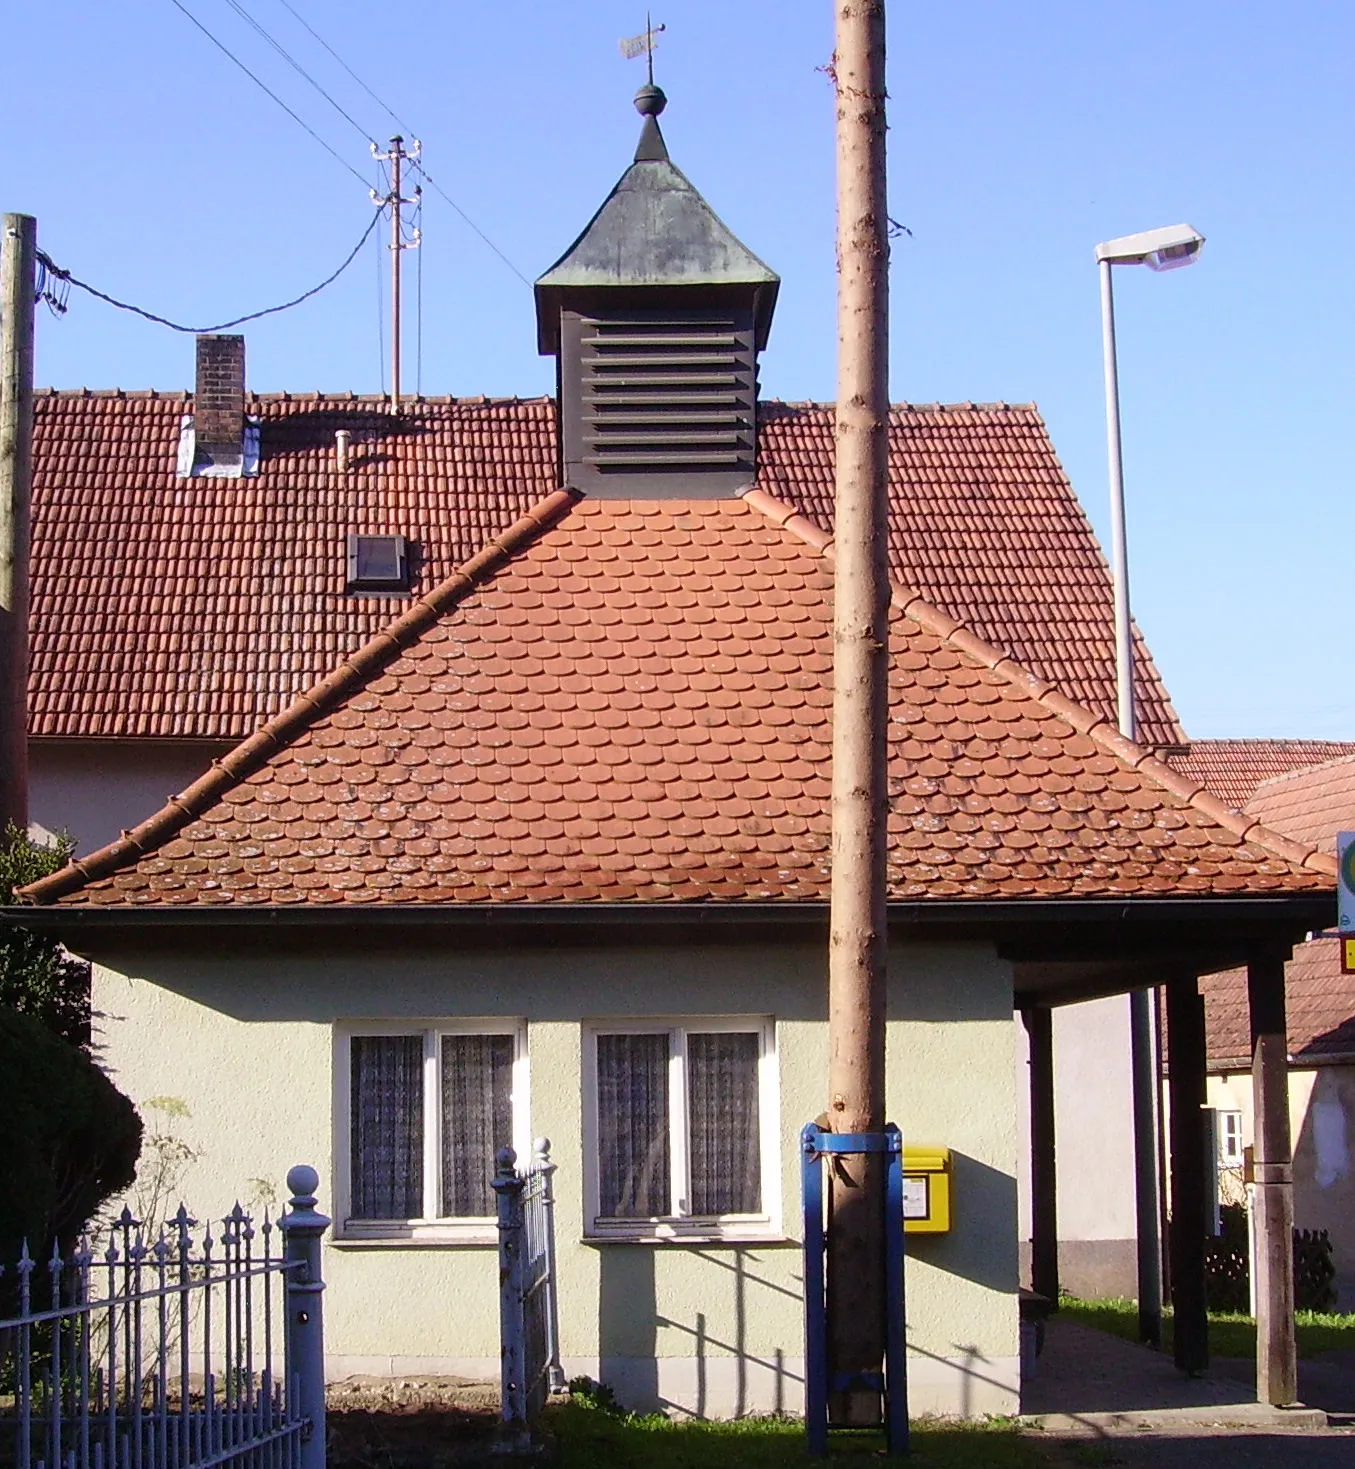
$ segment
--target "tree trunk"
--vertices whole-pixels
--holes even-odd
[[[836,469],[831,929],[829,963],[829,1124],[835,1132],[878,1132],[883,1128],[885,1051],[888,601],[886,549],[886,481],[889,405],[887,371],[887,212],[885,188],[884,0],[837,0],[835,74],[837,113],[839,366],[836,423]],[[830,1373],[834,1375],[880,1372],[884,1347],[883,1158],[878,1154],[839,1160],[831,1174],[827,1286]],[[879,1391],[847,1387],[829,1396],[832,1421],[842,1425],[881,1421]]]

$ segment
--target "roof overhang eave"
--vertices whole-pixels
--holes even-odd
[[[828,903],[819,901],[583,902],[287,906],[240,905],[13,906],[0,908],[0,919],[57,936],[77,947],[78,936],[191,929],[284,931],[352,929],[546,932],[552,930],[682,930],[716,936],[763,929],[799,935],[828,927]],[[1088,942],[1178,938],[1192,942],[1273,942],[1287,934],[1296,939],[1329,926],[1335,915],[1334,893],[1305,893],[1231,897],[898,900],[887,905],[891,933],[1038,945],[1042,934],[1060,932],[1063,945],[1085,949]]]

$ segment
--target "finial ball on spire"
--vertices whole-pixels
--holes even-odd
[[[635,95],[634,104],[640,115],[648,117],[656,117],[662,113],[666,107],[667,99],[663,90],[650,81],[640,88]]]

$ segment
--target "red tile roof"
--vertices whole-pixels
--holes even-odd
[[[1285,969],[1289,1052],[1298,1061],[1355,1060],[1355,976],[1341,974],[1339,940],[1327,936],[1299,946]],[[1355,828],[1355,757],[1348,753],[1337,759],[1305,766],[1259,783],[1246,804],[1247,814],[1292,839],[1334,856],[1337,831]],[[1206,1002],[1208,1060],[1216,1070],[1250,1066],[1249,1012],[1245,969],[1203,977],[1200,986]],[[1234,742],[1230,745],[1315,743],[1319,742]]]
[[[351,531],[404,533],[418,543],[423,566],[416,590],[432,587],[556,485],[555,407],[552,401],[423,401],[396,426],[375,400],[321,395],[251,398],[249,410],[263,417],[262,472],[250,480],[179,479],[174,471],[179,422],[192,403],[185,395],[50,392],[36,406],[30,729],[37,737],[243,738],[386,625],[391,602],[345,594],[345,536]],[[1001,405],[897,408],[892,443],[893,571],[942,608],[1092,709],[1112,711],[1109,573],[1035,408]],[[832,410],[822,405],[762,404],[759,483],[825,527],[831,526]],[[1140,644],[1141,731],[1150,746],[1184,739],[1160,680]],[[341,426],[353,432],[352,470],[334,471],[334,431]]]
[[[129,837],[24,891],[27,900],[108,905],[537,902],[556,900],[824,899],[828,893],[831,674],[830,538],[790,506],[758,490],[737,501],[581,502],[559,490]],[[915,593],[896,584],[892,610],[890,888],[896,898],[1266,894],[1331,889],[1335,862],[1239,817]]]
[[[1247,805],[1247,810],[1258,819],[1306,844],[1335,852],[1337,832],[1355,829],[1355,754],[1270,779],[1259,785]]]
[[[1220,739],[1192,741],[1188,753],[1171,756],[1169,762],[1174,768],[1202,783],[1237,809],[1243,809],[1261,783],[1294,770],[1355,754],[1355,742],[1293,739]]]
[[[1336,1061],[1355,1061],[1355,976],[1340,973],[1339,939],[1328,936],[1300,946],[1286,968],[1288,1051],[1296,1062],[1314,1064]],[[1240,969],[1201,978],[1201,990],[1205,1000],[1209,1067],[1216,1070],[1247,1069],[1251,1066],[1246,971]]]

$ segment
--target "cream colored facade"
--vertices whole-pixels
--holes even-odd
[[[32,740],[29,744],[29,812],[35,826],[49,833],[68,832],[76,841],[77,854],[86,855],[118,839],[123,829],[136,825],[203,774],[213,759],[231,747],[229,742],[138,739],[117,740]]]
[[[96,967],[95,996],[104,1056],[119,1085],[140,1103],[172,1096],[189,1110],[172,1126],[200,1155],[180,1186],[197,1215],[222,1213],[253,1180],[281,1180],[294,1162],[312,1162],[322,1174],[321,1207],[328,1209],[336,1168],[333,1030],[344,1021],[515,1017],[526,1021],[532,1133],[551,1137],[556,1162],[561,1328],[566,1371],[607,1380],[627,1405],[711,1416],[802,1408],[803,1332],[797,1132],[823,1109],[826,1066],[825,958],[821,944],[486,946],[469,949],[449,930],[437,948],[322,947],[293,938],[270,955],[226,954],[198,941]],[[910,1236],[906,1281],[911,1409],[972,1415],[1015,1412],[1019,1403],[1015,1053],[1011,971],[987,945],[897,945],[892,955],[888,1053],[890,1110],[911,1142],[949,1146],[954,1152],[953,1229],[946,1236]],[[738,1245],[584,1243],[582,1040],[587,1019],[733,1014],[773,1016],[779,1098],[779,1221],[767,1239]],[[498,1370],[497,1272],[493,1247],[328,1243],[326,1333],[330,1374],[444,1372],[491,1378]]]
[[[1296,1228],[1328,1231],[1332,1240],[1339,1311],[1355,1308],[1355,1064],[1330,1064],[1290,1068],[1288,1082]],[[1220,1111],[1241,1113],[1243,1145],[1254,1142],[1253,1090],[1250,1071],[1209,1075],[1206,1104]],[[1224,1202],[1242,1202],[1241,1169],[1223,1171],[1220,1182]]]
[[[1055,1008],[1052,1013],[1054,1065],[1059,1280],[1062,1288],[1084,1297],[1135,1296],[1137,1289],[1136,1227],[1129,996],[1119,995]],[[1020,1234],[1024,1283],[1029,1283],[1030,1200],[1029,1051],[1024,1026],[1018,1036]]]

